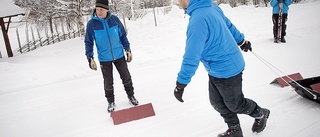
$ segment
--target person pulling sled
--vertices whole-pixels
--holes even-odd
[[[182,98],[185,87],[189,84],[197,69],[201,61],[208,72],[208,81],[209,99],[212,106],[221,116],[224,120],[228,128],[225,132],[218,134],[218,137],[243,137],[243,135],[238,114],[245,114],[250,116],[255,119],[251,129],[253,133],[260,133],[265,129],[270,113],[269,109],[260,107],[256,102],[246,97],[245,99],[242,88],[242,73],[245,67],[245,62],[241,50],[245,52],[253,51],[249,40],[244,39],[244,34],[239,31],[236,27],[224,14],[220,7],[219,7],[210,0],[178,0],[180,5],[190,17],[187,29],[187,35],[185,49],[180,70],[177,77],[176,86],[174,89],[174,95],[177,100],[181,102],[185,102]]]

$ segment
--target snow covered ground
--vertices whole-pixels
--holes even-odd
[[[225,131],[227,127],[218,113],[213,109],[209,103],[207,86],[208,76],[201,63],[190,84],[186,87],[184,95],[185,104],[179,102],[172,96],[177,74],[179,70],[184,49],[186,27],[188,22],[188,17],[184,17],[183,11],[174,6],[173,11],[166,15],[157,14],[157,27],[154,26],[153,14],[151,14],[142,19],[133,22],[127,20],[128,36],[132,46],[133,60],[129,65],[134,84],[136,95],[141,104],[152,103],[155,110],[156,116],[114,126],[111,116],[106,110],[107,103],[104,97],[102,78],[100,70],[96,71],[90,70],[85,56],[83,39],[77,38],[41,48],[26,54],[18,54],[11,58],[3,57],[0,62],[0,137],[68,137],[72,136],[83,137],[164,137],[211,137]],[[320,20],[317,15],[320,11],[320,1],[310,1],[304,3],[290,5],[286,44],[274,44],[272,34],[271,7],[264,7],[242,6],[235,8],[231,8],[227,5],[220,5],[225,13],[252,44],[254,52],[275,66],[287,75],[298,72],[305,78],[316,76],[320,76],[320,56],[319,52]],[[279,76],[269,69],[253,54],[243,52],[246,62],[246,68],[243,75],[243,87],[245,96],[254,100],[261,106],[269,108],[271,112],[266,129],[261,133],[255,134],[250,131],[254,119],[246,115],[239,115],[244,136],[249,137],[318,137],[320,133],[320,104],[305,99],[295,93],[291,87],[282,88],[278,85],[268,84]],[[117,72],[115,70],[115,90],[117,110],[130,107]]]

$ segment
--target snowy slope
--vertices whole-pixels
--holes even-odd
[[[186,27],[188,22],[188,17],[184,18],[183,11],[174,7],[171,13],[167,15],[157,14],[157,27],[154,26],[153,14],[135,22],[127,21],[129,32],[129,38],[132,48],[133,60],[129,65],[134,84],[136,95],[141,104],[152,103],[156,112],[156,116],[151,117],[115,126],[106,110],[107,103],[104,97],[102,78],[100,70],[96,71],[90,71],[84,53],[83,39],[77,38],[41,48],[26,54],[18,55],[12,58],[4,58],[0,60],[0,137],[68,137],[73,136],[82,137],[148,137],[210,137],[215,136],[219,133],[225,131],[227,127],[218,113],[210,106],[207,88],[208,76],[201,64],[191,82],[185,90],[184,99],[186,103],[180,103],[174,98],[173,93],[177,74],[180,68],[184,48]],[[225,13],[252,43],[254,53],[262,57],[286,74],[300,72],[304,78],[320,75],[320,56],[319,52],[320,20],[317,15],[320,11],[320,1],[290,5],[286,44],[274,44],[272,38],[271,7],[264,7],[242,6],[233,9],[226,5],[220,5]],[[244,136],[249,137],[317,137],[320,133],[320,116],[320,105],[314,102],[305,99],[296,94],[290,87],[281,88],[276,85],[268,84],[274,79],[279,76],[269,69],[253,53],[243,53],[246,61],[246,68],[243,75],[244,96],[255,100],[260,106],[270,108],[271,114],[266,128],[261,134],[253,134],[250,129],[254,119],[246,115],[239,115]],[[115,89],[117,109],[130,108],[117,71],[115,70]]]

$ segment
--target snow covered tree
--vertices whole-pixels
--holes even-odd
[[[85,29],[83,19],[82,20],[83,15],[87,15],[91,14],[92,10],[94,7],[94,5],[95,1],[89,0],[59,0],[61,1],[67,5],[66,12],[67,10],[65,17],[70,21],[67,23],[74,22],[79,25],[79,29],[81,37],[82,35],[83,37],[85,33]]]
[[[95,1],[89,0],[45,0],[47,1],[39,0],[15,0],[15,4],[28,10],[30,14],[29,15],[28,20],[34,21],[36,23],[41,26],[46,26],[43,24],[49,23],[51,33],[53,33],[53,29],[54,19],[64,18],[69,27],[71,27],[71,24],[77,24],[79,28],[80,33],[83,37],[85,31],[84,24],[82,18],[83,14],[88,14],[92,12],[93,6]],[[61,20],[59,20],[58,23],[61,23]]]
[[[123,16],[128,18],[129,20],[134,16],[131,14],[139,14],[137,13],[136,13],[136,9],[139,9],[141,4],[141,0],[111,0],[110,8],[113,13],[119,15],[119,16]],[[132,1],[132,5],[131,3]]]
[[[137,18],[141,17],[146,14],[145,8],[146,9],[150,9],[156,7],[170,6],[173,2],[173,0],[110,0],[110,9],[113,13],[118,15],[120,16],[124,16],[131,20],[133,18],[134,21]],[[132,1],[132,5],[131,3]]]
[[[50,29],[53,34],[53,18],[57,17],[61,14],[65,14],[65,10],[63,10],[66,5],[57,1],[58,0],[50,0],[46,1],[36,0],[16,0],[15,3],[21,7],[26,8],[29,12],[28,16],[28,20],[32,20],[38,24],[42,25],[44,22],[48,21],[50,25]]]

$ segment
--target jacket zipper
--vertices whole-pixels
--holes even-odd
[[[106,18],[105,20],[105,25],[106,23],[105,27],[106,25],[106,30],[108,38],[110,45],[110,51],[112,56],[112,60],[114,60],[113,50],[112,49],[112,45],[109,33],[108,29],[109,30],[108,28],[110,27],[106,24],[108,23]]]

